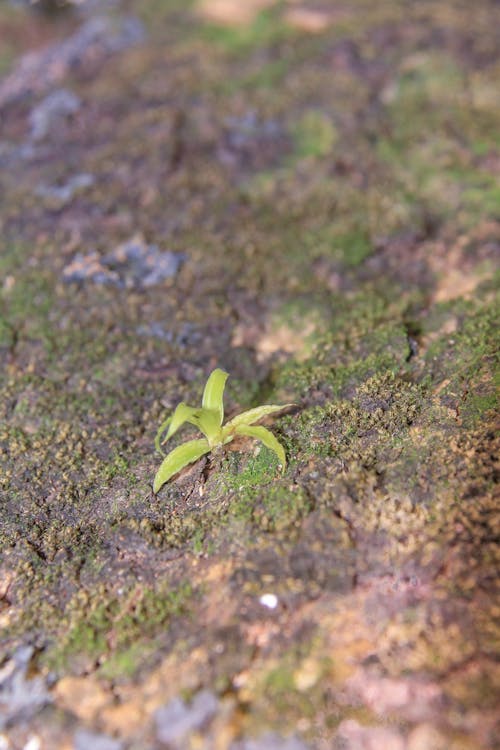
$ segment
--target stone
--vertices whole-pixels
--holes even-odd
[[[59,126],[62,121],[77,113],[81,106],[81,101],[77,96],[67,89],[62,88],[56,90],[49,94],[33,108],[29,116],[29,121],[31,128],[31,139],[36,142],[40,141],[47,137],[52,129]]]
[[[350,719],[342,721],[338,728],[334,746],[337,750],[405,750],[405,742],[403,737],[394,729],[388,728],[381,726],[365,726],[360,724],[354,720]]]
[[[33,716],[42,708],[51,701],[45,679],[41,676],[27,677],[34,651],[33,646],[21,646],[15,652],[12,658],[5,663],[0,669],[0,730],[7,726],[12,720],[27,719]]]
[[[218,699],[211,691],[203,690],[196,695],[191,703],[187,704],[179,698],[174,698],[165,706],[158,709],[155,713],[156,731],[157,739],[168,748],[177,748],[191,732],[203,729],[215,715],[218,707]]]
[[[90,64],[95,67],[111,55],[122,51],[143,41],[145,37],[145,31],[141,22],[134,17],[126,17],[117,21],[106,17],[99,16],[91,18],[85,22],[70,36],[65,40],[56,42],[42,49],[25,54],[11,72],[0,83],[0,109],[27,96],[44,93],[59,83],[67,74],[76,72]]]
[[[95,251],[87,255],[77,254],[72,261],[63,271],[63,282],[77,282],[90,281],[97,284],[106,284],[123,288],[148,288],[176,275],[180,268],[185,258],[184,254],[168,251],[160,251],[156,245],[147,245],[140,236],[136,236],[118,247],[106,256],[102,257]]]
[[[41,184],[35,191],[36,196],[46,199],[54,208],[61,208],[71,202],[76,193],[90,187],[94,184],[94,177],[90,174],[86,173],[83,173],[72,176],[65,184],[49,186]]]
[[[73,746],[74,750],[122,750],[123,746],[122,742],[106,735],[88,731],[84,729],[80,729],[75,733]]]
[[[273,733],[267,733],[259,738],[245,739],[231,745],[230,750],[308,750],[308,746],[296,737],[293,736],[285,738]]]
[[[217,150],[218,159],[224,166],[232,168],[236,167],[244,169],[258,169],[277,164],[281,156],[285,153],[289,146],[288,139],[280,123],[274,120],[263,120],[253,111],[239,117],[226,117],[223,135],[220,141]]]
[[[410,732],[407,742],[407,750],[447,750],[450,744],[448,740],[444,737],[438,729],[428,722],[417,726]]]
[[[94,721],[96,717],[112,700],[112,694],[107,690],[96,680],[88,676],[82,677],[67,675],[58,681],[53,690],[53,694],[56,706],[75,715],[83,722],[90,723]]]

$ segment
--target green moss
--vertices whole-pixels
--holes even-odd
[[[219,509],[201,511],[191,509],[182,513],[171,512],[168,507],[176,504],[172,500],[176,493],[177,498],[183,497],[175,487],[170,498],[161,500],[164,507],[153,513],[149,512],[150,517],[145,517],[142,508],[138,508],[139,517],[126,517],[120,519],[119,524],[121,528],[130,530],[139,535],[147,544],[157,548],[182,549],[193,544],[197,555],[201,545],[209,544],[208,537],[212,529],[220,520],[222,514]]]
[[[261,485],[272,480],[276,473],[278,462],[276,457],[273,452],[263,446],[257,448],[257,450],[245,463],[245,455],[235,452],[229,453],[224,465],[224,481],[228,489],[238,490],[239,491]],[[244,466],[241,471],[242,461]]]
[[[313,508],[313,502],[304,489],[295,485],[290,486],[272,486],[264,495],[261,508],[257,508],[254,512],[254,520],[259,527],[265,531],[278,533],[288,531],[294,527],[299,528],[302,521]]]
[[[301,117],[296,126],[294,131],[296,154],[300,157],[325,157],[332,153],[332,151],[338,139],[338,133],[331,119],[320,111],[310,110]]]
[[[317,357],[301,364],[289,363],[281,370],[276,379],[276,392],[290,398],[295,398],[299,403],[304,400],[310,401],[312,396],[315,401],[322,405],[335,398],[349,395],[360,385],[375,374],[380,372],[384,377],[387,373],[394,374],[400,370],[407,354],[407,346],[406,339],[400,339],[400,345],[395,347],[393,352],[388,346],[380,352],[372,353],[363,352],[362,347],[348,358],[354,360],[346,364],[329,364],[319,365]],[[336,359],[336,349],[326,351],[326,357]],[[285,424],[293,423],[293,419],[285,417]],[[339,351],[338,360],[342,360],[342,355]],[[313,422],[317,416],[313,413]]]
[[[65,641],[64,645],[59,646],[61,650],[59,654],[60,658],[64,661],[72,654],[79,654],[83,653],[96,660],[100,655],[104,654],[107,649],[106,637],[110,630],[114,614],[117,612],[118,606],[116,602],[112,603],[107,602],[94,607],[88,617],[73,625]]]
[[[225,93],[236,92],[247,89],[257,90],[269,90],[273,89],[285,80],[288,69],[288,61],[281,59],[277,59],[263,65],[259,65],[256,69],[252,69],[240,75],[238,79],[226,81],[222,89]]]
[[[135,675],[149,663],[152,656],[157,648],[161,648],[161,643],[151,637],[147,642],[141,641],[110,655],[99,668],[98,674],[102,678],[115,681],[119,680],[130,679]]]
[[[331,666],[330,660],[326,657],[312,661],[309,668],[313,671],[312,684],[306,689],[299,689],[301,680],[300,671],[309,650],[313,647],[311,643],[305,642],[300,646],[281,655],[279,664],[275,666],[264,675],[260,686],[261,695],[255,696],[255,701],[267,721],[271,721],[273,726],[279,726],[283,729],[295,721],[297,716],[306,719],[311,719],[316,713],[318,701],[324,704],[328,689],[328,681],[324,679]]]
[[[133,486],[138,481],[131,470],[129,460],[119,452],[116,452],[106,463],[103,469],[102,474],[103,479],[110,480],[117,476],[120,476],[127,479],[129,487]]]
[[[283,419],[283,429],[289,453],[303,459],[312,455],[324,458],[335,456],[348,465],[353,462],[366,467],[374,467],[388,449],[388,445],[414,421],[422,406],[424,392],[421,386],[414,385],[399,378],[392,372],[382,371],[357,382],[354,391],[347,399],[338,398],[320,407],[316,406],[302,411],[300,415]]]
[[[6,277],[11,276],[12,280],[12,286],[6,286],[0,290],[0,346],[12,345],[21,338],[33,340],[40,339],[46,345],[50,342],[52,334],[51,327],[48,316],[54,304],[54,294],[52,273],[42,270],[20,270],[19,263],[24,254],[21,250],[19,256],[16,248],[4,258],[0,265]]]
[[[290,690],[291,685],[293,685],[293,672],[290,665],[285,664],[273,669],[267,676],[265,683],[266,690],[275,695],[277,694],[281,694]]]
[[[452,113],[459,117],[461,122],[467,108],[458,106],[463,90],[463,78],[454,60],[445,53],[430,51],[412,59],[412,67],[406,66],[406,70],[400,75],[389,107],[393,138],[396,142],[408,144],[417,140],[421,133],[440,132],[444,127],[447,116]]]
[[[154,35],[160,30],[169,32],[173,27],[179,33],[179,23],[185,22],[184,34],[191,32],[192,20],[188,14],[196,4],[196,0],[151,0],[146,4],[142,4],[137,8],[136,12]]]
[[[68,607],[66,630],[57,643],[46,653],[44,660],[55,669],[67,668],[68,663],[86,661],[103,663],[103,675],[129,675],[142,664],[140,656],[144,657],[144,646],[138,645],[146,643],[148,650],[156,637],[166,632],[173,619],[188,616],[194,590],[188,582],[173,589],[164,583],[152,589],[140,586],[124,591],[119,596],[103,590],[87,594],[85,599],[80,593]]]
[[[201,29],[202,37],[209,42],[219,47],[226,53],[233,56],[240,56],[246,54],[258,48],[268,47],[293,37],[293,32],[282,22],[279,11],[274,8],[260,12],[251,23],[238,26],[225,26],[212,23],[205,23]]]
[[[236,520],[263,531],[278,531],[291,528],[310,511],[310,504],[306,493],[298,486],[289,486],[286,480],[276,481],[278,467],[275,455],[262,446],[257,454],[251,457],[240,467],[245,458],[243,454],[231,453],[224,462],[223,487],[232,494],[220,522],[232,525]]]
[[[362,263],[372,252],[372,244],[367,226],[366,206],[359,206],[360,217],[356,206],[354,206],[349,218],[340,217],[336,223],[324,226],[319,230],[314,229],[303,237],[303,242],[312,252],[314,257],[332,259],[349,268],[354,268]]]
[[[452,314],[458,322],[458,328],[452,335],[444,334],[431,343],[426,354],[426,359],[436,376],[443,377],[459,378],[464,382],[470,377],[478,378],[479,373],[486,368],[491,368],[496,358],[498,335],[497,319],[500,310],[497,299],[484,305],[481,301],[456,300],[439,307],[437,313],[445,317]],[[450,337],[453,341],[453,348],[450,347]]]
[[[463,424],[468,427],[473,427],[483,422],[498,413],[499,405],[500,378],[497,376],[496,383],[493,378],[490,382],[484,383],[478,388],[478,392],[473,391],[468,394],[462,403],[460,409],[460,414]]]
[[[20,49],[16,39],[17,36],[22,30],[25,19],[22,8],[11,6],[4,4],[1,10],[1,21],[3,25],[2,31],[2,44],[0,48],[0,78],[8,74],[16,58],[20,53]]]
[[[372,251],[372,244],[368,235],[365,231],[354,230],[344,235],[340,235],[337,239],[337,244],[341,249],[344,262],[348,267],[354,267],[358,265],[368,257]]]

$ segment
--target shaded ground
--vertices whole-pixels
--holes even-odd
[[[15,748],[142,748],[424,750],[494,748],[497,677],[494,587],[498,522],[493,501],[499,453],[495,430],[499,233],[498,6],[495,2],[233,2],[129,1],[104,8],[47,18],[4,4],[0,12],[0,103],[0,455],[0,748]],[[199,462],[154,497],[150,486],[160,459],[152,448],[157,426],[177,401],[198,402],[206,376],[216,365],[228,370],[227,413],[263,403],[297,403],[297,409],[271,423],[287,451],[290,466],[282,477],[271,452],[241,441],[218,463]]]

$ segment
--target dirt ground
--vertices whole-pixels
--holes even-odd
[[[0,750],[494,750],[499,679],[497,573],[498,353],[500,227],[499,6],[494,0],[407,2],[403,0],[160,0],[85,1],[75,4],[4,2],[0,8]],[[233,442],[224,454],[193,464],[154,496],[151,484],[162,457],[153,448],[157,428],[179,401],[198,404],[207,375],[217,366],[228,371],[227,415],[265,403],[292,403],[296,406],[265,422],[286,448],[288,467],[282,475],[273,453],[248,438]],[[175,446],[196,433],[191,427],[172,438]]]

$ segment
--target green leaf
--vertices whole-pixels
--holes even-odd
[[[221,443],[222,441],[222,436],[219,419],[219,413],[213,409],[202,408],[199,412],[199,427],[207,439],[211,447]]]
[[[217,367],[210,375],[206,383],[203,394],[202,403],[202,408],[216,411],[218,415],[218,427],[222,425],[224,414],[223,399],[223,395],[226,381],[229,374]]]
[[[165,454],[161,447],[161,437],[163,433],[169,425],[172,419],[172,416],[169,416],[160,426],[156,434],[154,444],[156,449],[161,455],[165,456]]]
[[[206,439],[199,439],[187,442],[175,448],[163,461],[154,479],[153,491],[156,494],[169,479],[187,465],[194,462],[211,450]]]
[[[161,442],[164,443],[175,434],[176,431],[186,422],[193,424],[199,428],[200,424],[200,410],[189,406],[183,402],[180,402],[176,408],[172,416],[169,428],[165,440]]]
[[[276,454],[284,471],[286,467],[286,457],[284,448],[269,430],[262,426],[256,426],[238,425],[235,430],[236,434],[251,437],[259,440],[268,448]]]
[[[224,433],[234,431],[239,425],[250,425],[258,421],[267,415],[272,414],[289,407],[294,406],[294,404],[286,404],[281,406],[275,405],[265,405],[248,410],[236,416],[225,425],[224,429]]]

